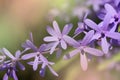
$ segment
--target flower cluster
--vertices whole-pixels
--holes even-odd
[[[34,71],[36,71],[38,68],[40,64],[41,66],[41,70],[40,68],[39,73],[41,76],[45,76],[45,72],[47,67],[53,75],[58,76],[58,74],[52,69],[52,65],[54,65],[54,62],[49,61],[45,56],[45,54],[53,54],[56,50],[56,56],[59,57],[61,56],[62,50],[66,50],[69,46],[74,48],[73,49],[73,50],[63,56],[63,59],[67,60],[78,54],[80,55],[80,63],[81,67],[84,71],[87,70],[88,65],[88,61],[89,55],[94,56],[101,56],[109,54],[109,52],[111,48],[114,49],[114,46],[120,46],[120,34],[118,30],[118,29],[120,22],[120,0],[105,0],[107,1],[101,0],[89,0],[87,4],[87,6],[91,6],[92,4],[93,9],[97,15],[101,22],[97,23],[92,20],[87,18],[89,12],[86,12],[81,22],[78,22],[78,28],[75,30],[74,35],[73,37],[69,36],[69,33],[73,27],[73,25],[71,24],[66,24],[63,29],[62,31],[61,31],[57,22],[55,21],[53,21],[53,28],[51,27],[47,27],[47,32],[51,35],[49,36],[45,36],[43,40],[48,43],[46,44],[41,44],[38,48],[34,43],[32,33],[30,33],[30,39],[26,40],[25,43],[22,44],[22,47],[25,49],[22,51],[19,50],[15,52],[15,56],[12,55],[6,48],[2,48],[0,51],[1,55],[0,56],[0,71],[6,71],[6,73],[4,75],[3,80],[8,80],[9,77],[15,79],[13,80],[18,80],[16,73],[18,71],[16,66],[18,66],[21,70],[25,70],[25,68],[21,61],[26,60],[33,58],[32,61],[27,62],[27,64],[32,66]],[[76,40],[75,36],[81,36],[79,35],[84,34],[83,38],[82,39],[78,39]],[[99,46],[99,50],[98,48]]]

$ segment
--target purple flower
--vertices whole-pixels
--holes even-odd
[[[39,64],[42,64],[44,66],[41,68],[45,70],[45,67],[48,66],[48,67],[52,73],[56,76],[57,76],[57,72],[56,74],[55,71],[49,66],[54,64],[52,62],[48,62],[48,61],[42,54],[46,53],[45,52],[44,50],[43,52],[44,46],[45,45],[41,45],[39,52],[35,52],[26,54],[22,56],[22,59],[25,60],[29,59],[34,57],[34,61],[30,62],[27,63],[30,64],[34,67],[33,68],[34,71],[37,70]],[[48,53],[48,52],[47,51],[47,53]],[[41,73],[41,75],[42,75],[42,74]]]
[[[21,60],[20,56],[21,57],[22,52],[19,50],[15,52],[15,56],[14,56],[5,48],[2,49],[2,50],[4,54],[10,58],[12,63],[13,64],[18,65],[21,70],[25,70],[25,68],[23,64],[19,62]]]
[[[41,55],[46,51],[44,51],[46,46],[44,44],[42,45],[41,45],[39,49],[37,51],[23,55],[22,58],[24,60],[25,60],[32,58],[36,58],[34,60],[34,64],[38,65],[38,63],[40,55]],[[37,69],[36,65],[35,68],[33,64],[33,70],[36,70]],[[37,63],[36,64],[36,62],[37,62]]]
[[[116,32],[113,31],[112,29],[110,30],[107,29],[107,27],[109,27],[108,24],[110,22],[108,20],[104,19],[104,21],[97,25],[95,22],[92,21],[93,20],[87,19],[85,21],[86,24],[91,28],[96,31],[96,32],[94,36],[93,39],[96,39],[101,41],[102,50],[104,51],[104,53],[108,53],[109,50],[109,43],[107,42],[107,37],[112,39],[120,40],[120,33]],[[105,23],[105,22],[107,22]],[[107,26],[107,27],[106,27]],[[111,31],[112,30],[112,31]]]
[[[60,46],[62,49],[67,49],[67,42],[68,44],[72,42],[69,42],[70,40],[74,40],[72,38],[68,36],[68,34],[72,28],[72,25],[71,24],[67,24],[67,25],[66,24],[62,32],[60,30],[58,25],[56,21],[53,21],[53,28],[50,27],[47,27],[47,30],[49,34],[50,34],[51,36],[48,36],[44,38],[44,41],[46,41],[46,42],[52,42],[53,43],[53,46],[51,47],[50,54],[52,54],[55,50],[57,46],[60,45]],[[65,36],[66,36],[70,38],[70,40],[65,39]],[[54,28],[54,29],[53,28]]]
[[[28,48],[29,48],[33,50],[33,52],[26,54],[22,56],[22,59],[25,60],[32,58],[40,54],[42,54],[49,53],[48,49],[47,51],[48,47],[46,44],[42,44],[38,49],[30,40],[27,40],[25,44],[26,46],[23,47]]]
[[[92,30],[87,33],[86,34],[86,35],[80,43],[77,42],[76,41],[77,45],[76,44],[74,45],[75,49],[75,50],[72,51],[68,54],[64,56],[64,59],[68,59],[74,56],[78,53],[80,54],[80,63],[83,70],[87,70],[87,68],[88,62],[87,64],[88,61],[86,55],[86,53],[88,53],[92,55],[98,56],[102,56],[103,54],[103,52],[97,49],[89,47],[90,46],[86,46],[91,42],[91,40],[94,34],[94,31]]]
[[[32,33],[30,36],[30,40],[27,40],[23,45],[24,48],[27,49],[31,49],[34,51],[31,53],[29,53],[22,56],[22,59],[25,60],[32,58],[34,58],[34,61],[29,62],[27,63],[33,66],[33,70],[36,71],[38,69],[38,65],[41,64],[42,64],[43,67],[42,68],[40,72],[40,73],[42,77],[45,73],[45,69],[47,65],[48,67],[52,73],[56,76],[58,76],[56,72],[49,66],[54,64],[53,63],[48,61],[42,54],[44,54],[49,53],[49,49],[52,45],[53,44],[46,45],[48,44],[43,44],[38,48],[34,45],[33,40]]]
[[[8,80],[9,77],[13,78],[14,80],[18,80],[16,73],[17,70],[16,69],[17,64],[21,70],[25,70],[25,69],[24,65],[19,62],[21,59],[20,57],[22,53],[18,50],[18,52],[17,50],[14,57],[6,48],[3,48],[1,51],[2,53],[6,55],[6,56],[10,58],[9,60],[5,61],[1,64],[0,65],[0,69],[1,71],[6,70],[7,70],[7,71],[4,76],[3,79],[4,80]]]

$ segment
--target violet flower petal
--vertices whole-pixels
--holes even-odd
[[[110,4],[105,4],[105,6],[104,6],[106,11],[110,14],[112,15],[110,16],[113,16],[118,13],[116,11]]]
[[[22,45],[23,48],[26,48],[20,53],[22,54],[31,49],[32,48],[29,48],[25,46]]]
[[[50,55],[51,54],[55,51],[55,49],[59,43],[59,41],[57,41],[57,43],[56,41],[50,51]]]
[[[94,31],[92,30],[87,33],[86,34],[82,41],[82,45],[87,45],[91,40],[94,34]]]
[[[116,32],[106,32],[105,36],[106,34],[106,36],[111,38],[114,39],[120,40],[120,33]]]
[[[17,76],[14,70],[12,70],[12,72],[14,80],[18,80]]]
[[[105,54],[107,54],[109,50],[109,46],[107,41],[105,36],[103,39],[102,37],[101,43],[102,49]]]
[[[32,65],[33,65],[34,62],[32,61],[28,62],[27,63],[27,64]]]
[[[94,48],[86,47],[83,49],[86,53],[88,53],[92,55],[98,56],[102,56],[103,54],[104,53],[100,50]]]
[[[46,47],[46,44],[42,44],[39,48],[38,51],[41,52],[45,51]]]
[[[107,30],[109,24],[112,17],[111,18],[111,13],[110,15],[109,13],[105,15],[103,22],[103,30]]]
[[[36,71],[38,67],[38,56],[35,56],[35,59],[33,65],[33,70]]]
[[[47,57],[46,59],[41,53],[40,56],[41,61],[48,63]]]
[[[34,57],[39,53],[28,53],[30,54],[26,54],[21,57],[21,59],[26,60]]]
[[[70,37],[66,35],[63,36],[63,37],[66,42],[71,45],[76,47],[80,45],[79,44],[77,41]]]
[[[37,51],[37,47],[29,40],[27,40],[26,43],[27,44],[29,48],[34,49],[32,50]]]
[[[95,33],[92,38],[92,40],[97,39],[98,40],[101,36],[101,34],[99,33]]]
[[[84,54],[82,54],[80,52],[80,60],[81,68],[85,71],[86,71],[88,66],[88,63],[85,52]]]
[[[17,52],[16,50],[15,56],[16,58],[20,58],[21,52],[19,49]]]
[[[91,28],[99,32],[100,31],[101,31],[97,24],[91,20],[89,19],[87,19],[84,21],[86,25],[87,25]]]
[[[11,58],[11,59],[15,59],[15,57],[5,48],[1,49],[3,50],[4,54]]]
[[[44,69],[42,68],[39,72],[42,77],[46,76],[45,75],[45,67]]]
[[[21,70],[25,70],[25,68],[23,64],[19,62],[17,62],[18,65]]]
[[[46,63],[43,63],[41,67],[43,69],[45,69],[47,65]]]
[[[47,44],[46,45],[45,51],[47,51],[51,49],[55,42],[51,42]]]
[[[44,41],[49,42],[54,41],[58,41],[58,38],[56,38],[58,37],[48,36],[44,38]]]
[[[6,73],[3,77],[3,80],[8,80],[8,75]]]
[[[73,26],[72,24],[66,24],[64,28],[63,29],[62,33],[63,35],[67,35],[69,33]]]
[[[55,36],[56,36],[56,34],[54,30],[52,30],[54,29],[48,26],[47,29],[47,31],[50,35]]]
[[[60,28],[59,27],[56,21],[53,21],[53,26],[58,36],[62,35],[61,34]]]
[[[26,64],[33,65],[34,63],[34,61],[31,61]],[[38,61],[38,64],[42,64],[43,62],[42,61]]]
[[[48,65],[49,70],[50,70],[53,75],[58,76],[58,74],[51,68],[52,67]]]
[[[48,62],[48,64],[52,65],[56,63],[53,62]]]
[[[67,45],[64,40],[61,40],[61,46],[63,49],[67,49]]]

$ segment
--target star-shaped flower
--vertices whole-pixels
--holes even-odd
[[[45,72],[45,69],[47,65],[48,67],[52,73],[56,76],[58,76],[58,74],[49,66],[55,64],[53,63],[48,61],[43,55],[44,54],[49,53],[49,49],[51,45],[52,46],[51,44],[47,45],[48,44],[42,44],[38,49],[33,42],[33,38],[31,33],[30,38],[30,40],[26,40],[26,41],[23,45],[23,46],[25,49],[29,49],[33,50],[33,52],[26,54],[25,53],[22,57],[23,60],[31,59],[29,58],[34,58],[34,61],[29,62],[27,63],[33,66],[33,70],[36,71],[38,69],[38,65],[41,64],[42,64],[43,67],[42,68],[40,72],[41,76],[44,76]]]
[[[71,24],[68,24],[64,26],[63,31],[62,32],[60,31],[59,27],[56,21],[53,21],[53,28],[50,27],[47,27],[47,30],[48,32],[51,36],[48,36],[44,38],[44,41],[53,43],[53,46],[51,47],[50,54],[52,54],[55,50],[57,46],[60,45],[60,46],[62,49],[67,49],[67,43],[72,43],[68,41],[73,40],[71,37],[68,36],[69,31],[70,32],[70,30],[72,29],[72,25]],[[70,40],[65,39],[66,37],[65,36],[66,36],[70,38]],[[53,29],[53,28],[55,28]],[[70,45],[71,45],[71,44]]]
[[[94,34],[94,31],[92,30],[87,33],[86,34],[86,35],[81,42],[78,43],[76,40],[76,45],[73,46],[75,46],[75,50],[72,51],[68,54],[64,56],[64,59],[68,59],[73,57],[74,56],[79,53],[80,55],[80,63],[83,70],[87,70],[88,62],[86,55],[86,53],[88,53],[95,56],[102,56],[103,54],[103,52],[97,49],[89,47],[88,45],[91,41],[92,38]]]
[[[112,29],[111,30],[108,30],[108,28],[109,27],[108,24],[109,22],[106,22],[106,21],[109,21],[105,19],[104,21],[97,25],[95,22],[93,22],[92,20],[88,19],[85,20],[85,22],[92,29],[96,31],[96,32],[94,36],[93,39],[97,39],[99,41],[100,40],[101,41],[101,47],[102,47],[102,49],[104,51],[104,53],[108,53],[109,50],[109,43],[107,42],[107,38],[110,38],[110,39],[116,39],[116,40],[120,40],[120,33],[117,32],[114,32]],[[105,22],[106,22],[106,23]],[[105,24],[104,23],[105,23]],[[107,27],[106,27],[107,26]],[[111,31],[112,30],[112,31]]]
[[[18,52],[17,50],[14,57],[6,48],[4,48],[0,51],[4,53],[2,54],[4,54],[11,59],[8,59],[10,60],[5,61],[0,65],[1,67],[0,66],[1,70],[0,68],[1,71],[6,70],[7,70],[7,71],[4,76],[3,79],[4,80],[8,80],[9,77],[13,78],[14,80],[18,80],[16,73],[17,69],[16,68],[17,64],[21,70],[25,70],[25,68],[23,64],[19,62],[21,59],[20,57],[22,53],[18,50]]]

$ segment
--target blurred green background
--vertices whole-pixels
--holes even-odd
[[[72,23],[74,26],[70,34],[72,37],[74,31],[77,27],[77,23],[81,20],[77,17],[81,17],[82,13],[83,15],[84,10],[87,10],[83,3],[86,1],[78,0],[0,0],[0,48],[2,48],[4,47],[14,54],[15,51],[19,49],[22,50],[21,45],[25,40],[29,38],[29,32],[32,32],[34,37],[34,41],[36,45],[37,46],[38,46],[43,43],[43,38],[48,34],[46,30],[46,26],[48,25],[52,26],[52,21],[55,20],[57,21],[61,29],[63,28],[66,23]],[[31,66],[26,65],[26,62],[22,62],[24,63],[26,67],[26,71],[20,71],[19,69],[19,73],[17,73],[19,80],[120,80],[120,75],[119,77],[120,71],[120,67],[118,64],[118,68],[113,68],[109,69],[108,67],[112,64],[114,65],[120,61],[120,58],[118,54],[109,59],[104,59],[104,57],[101,61],[101,63],[96,62],[96,58],[92,59],[89,63],[89,67],[87,71],[86,72],[82,71],[80,66],[79,59],[79,55],[75,57],[72,59],[66,61],[62,59],[63,55],[67,53],[71,50],[71,48],[66,51],[63,51],[62,55],[61,57],[57,59],[55,56],[55,54],[51,55],[46,55],[50,61],[57,63],[52,67],[58,72],[59,76],[60,77],[56,77],[52,75],[48,69],[47,69],[45,77],[40,77],[39,73],[39,69],[38,71],[33,71]],[[0,78],[1,76],[0,80],[2,80],[3,73],[2,75],[1,73]]]

